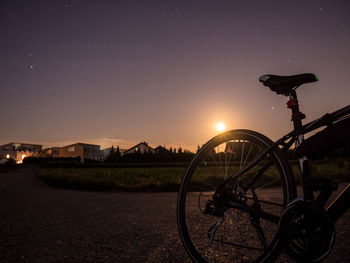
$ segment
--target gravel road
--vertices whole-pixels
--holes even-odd
[[[189,262],[178,236],[175,210],[177,193],[133,193],[91,192],[64,190],[51,188],[37,178],[31,166],[26,166],[9,173],[0,173],[0,262]],[[326,262],[350,262],[350,212],[336,224],[337,238],[334,250]]]

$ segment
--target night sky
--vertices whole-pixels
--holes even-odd
[[[271,92],[257,80],[263,73],[289,75],[307,72],[316,73],[319,77],[319,82],[303,85],[298,90],[300,108],[307,116],[307,121],[350,104],[350,1],[245,1],[231,0],[169,1],[165,0],[155,1],[90,1],[86,0],[66,1],[12,1],[1,1],[0,18],[0,89],[1,93],[0,116],[0,145],[14,141],[42,144],[46,147],[61,146],[77,142],[100,144],[102,148],[119,145],[124,149],[145,140],[152,146],[164,145],[186,148],[192,150],[216,134],[215,125],[219,120],[225,122],[228,129],[245,128],[259,131],[276,140],[292,128],[289,111],[285,108],[286,98]]]

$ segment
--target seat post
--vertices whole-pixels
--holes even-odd
[[[302,125],[302,120],[306,115],[299,111],[299,106],[295,89],[292,89],[289,95],[289,100],[286,106],[292,110],[292,118],[295,134],[296,132],[297,138],[295,143],[296,149],[300,146],[304,140],[303,130]],[[304,156],[299,156],[298,159],[300,166],[302,178],[302,182],[304,195],[304,200],[313,200],[314,198],[312,190],[312,186],[311,181],[307,158]]]
[[[296,91],[294,90],[292,90],[289,95],[289,100],[287,103],[287,107],[292,110],[291,122],[293,120],[294,130],[298,135],[303,134],[302,127],[302,119],[306,118],[304,114],[300,112],[299,107]]]

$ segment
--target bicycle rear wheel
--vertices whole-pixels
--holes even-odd
[[[186,251],[193,261],[198,262],[255,262],[259,256],[268,251],[270,245],[277,232],[279,218],[285,206],[296,197],[296,189],[290,167],[276,146],[265,154],[261,154],[273,143],[270,139],[256,132],[247,130],[232,130],[219,135],[213,138],[202,147],[191,162],[184,175],[178,197],[177,210],[177,219],[180,235]],[[224,201],[222,196],[218,197],[215,192],[222,187],[224,180],[226,185],[226,196]],[[250,169],[244,171],[258,156],[262,158]]]

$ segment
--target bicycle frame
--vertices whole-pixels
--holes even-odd
[[[294,131],[284,137],[288,138],[287,139],[291,137],[295,140],[303,135],[310,132],[335,122],[341,121],[347,118],[350,118],[350,105],[347,106],[329,114],[327,113],[322,117],[306,124],[301,127],[301,130],[294,129]],[[325,210],[327,214],[333,223],[337,221],[350,207],[350,184],[348,184],[344,190],[336,198]],[[308,159],[304,156],[299,157],[299,161],[302,179],[304,199],[312,201],[314,199],[312,187],[312,181],[310,177],[310,173],[308,167]],[[282,148],[285,150],[288,150],[292,144],[288,144]],[[331,191],[325,196],[327,196],[325,201],[330,197]],[[282,140],[283,143],[286,140]],[[304,139],[302,136],[302,140]]]
[[[299,109],[295,85],[316,81],[317,77],[311,73],[306,75],[286,76],[263,75],[259,80],[276,93],[289,96],[287,106],[292,112],[293,130],[274,142],[262,134],[251,130],[238,129],[219,134],[207,142],[198,152],[187,169],[180,188],[177,205],[177,219],[181,239],[188,254],[194,261],[199,262],[219,258],[220,253],[216,246],[209,248],[209,241],[236,247],[232,252],[242,248],[260,251],[248,254],[249,259],[254,257],[257,262],[273,262],[283,251],[294,260],[301,261],[322,260],[331,251],[335,236],[334,224],[350,207],[350,183],[344,190],[326,209],[326,204],[337,188],[337,184],[328,179],[315,176],[311,178],[308,157],[312,160],[325,155],[349,142],[350,105],[316,119],[303,125],[302,120],[306,117]],[[299,165],[302,185],[297,188],[287,155],[293,144]],[[247,223],[256,231],[255,239],[248,233],[246,242],[236,244],[236,236],[239,241],[243,238],[243,232],[248,232]],[[213,238],[222,223],[226,226],[225,221],[230,228],[225,227],[220,233],[220,238]],[[206,182],[198,184],[195,176],[202,174]],[[223,258],[227,257],[230,250],[222,247]],[[202,222],[202,216],[210,215],[209,219]],[[304,141],[304,134],[312,135]],[[207,168],[206,172],[198,173],[203,168]],[[242,256],[240,251],[235,257]],[[248,146],[245,152],[245,142]],[[198,206],[197,211],[195,205],[196,201]],[[208,242],[203,243],[206,237]]]
[[[296,103],[290,107],[292,110],[292,118],[294,126],[294,130],[280,138],[262,152],[247,166],[225,180],[218,188],[215,194],[219,193],[225,189],[235,178],[248,171],[262,160],[266,154],[276,147],[280,148],[286,153],[295,142],[297,148],[304,141],[304,135],[317,129],[323,127],[350,117],[350,105],[340,109],[332,113],[328,113],[320,118],[303,125],[302,124],[301,119],[306,116],[299,111],[295,89],[290,95],[290,101]],[[326,211],[333,223],[342,216],[350,206],[350,183],[345,189],[326,210]],[[304,199],[305,200],[313,201],[314,199],[312,187],[312,181],[310,177],[310,173],[308,167],[308,160],[306,156],[302,156],[298,158],[300,167]],[[251,209],[250,213],[255,214],[272,222],[276,221],[276,218],[272,218],[267,214],[261,211]],[[246,208],[237,208],[241,210]]]

